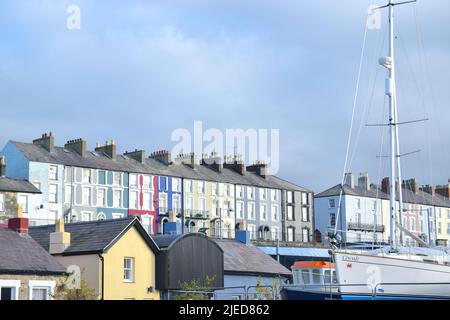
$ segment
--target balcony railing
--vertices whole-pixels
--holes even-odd
[[[209,211],[201,210],[189,209],[185,209],[185,217],[188,217],[194,219],[208,219],[209,217]]]
[[[366,231],[373,232],[375,228],[375,232],[381,232],[381,233],[385,232],[385,226],[383,225],[366,224],[357,222],[355,223],[348,223],[348,228],[349,230],[362,231]]]

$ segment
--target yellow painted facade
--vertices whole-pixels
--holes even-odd
[[[125,299],[148,300],[159,300],[160,294],[155,288],[156,259],[154,254],[142,237],[135,228],[130,228],[107,252],[103,253],[104,265],[104,300],[121,300]],[[126,282],[124,279],[124,260],[126,257],[134,259],[134,263],[133,267],[134,271],[133,282]]]
[[[442,240],[447,241],[447,245],[450,238],[449,232],[450,230],[450,208],[444,207],[435,207],[436,222],[436,226],[437,240]]]
[[[105,300],[122,300],[126,299],[145,300],[160,300],[160,293],[155,289],[156,258],[154,253],[144,240],[135,227],[132,227],[116,242],[105,252],[100,255],[103,257],[104,269],[104,280],[103,287]],[[57,260],[65,266],[78,266],[82,273],[82,277],[86,280],[88,287],[94,289],[100,300],[102,296],[102,262],[99,254],[85,254],[87,255],[56,256]],[[124,281],[124,259],[125,257],[134,259],[133,270],[133,282],[128,282]],[[153,288],[152,293],[148,289]]]
[[[196,231],[203,227],[207,228],[207,234],[211,236],[218,236],[221,228],[223,238],[230,238],[234,237],[235,221],[234,203],[235,187],[233,184],[222,183],[198,180],[184,179],[184,184],[185,196],[183,197],[185,212],[185,226],[186,230]],[[207,219],[199,219],[196,215],[198,214]],[[222,223],[219,222],[222,217]]]

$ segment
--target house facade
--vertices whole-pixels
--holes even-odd
[[[391,235],[390,222],[389,178],[384,178],[379,186],[370,184],[366,173],[360,175],[359,184],[355,186],[352,174],[347,174],[345,186],[338,185],[314,196],[316,227],[326,236],[334,232],[336,224],[343,241],[353,243],[369,243],[373,242],[382,243],[388,243]],[[447,235],[445,215],[450,207],[449,199],[426,191],[425,187],[420,188],[414,179],[403,181],[402,186],[403,212],[401,221],[397,213],[397,220],[410,234],[397,230],[397,239],[401,239],[405,245],[417,245],[418,238],[427,243],[434,245],[438,243],[446,244]],[[399,213],[399,204],[397,200],[396,209]],[[340,203],[339,218],[337,216],[339,203]]]
[[[36,225],[52,223],[62,217],[68,222],[116,219],[128,216],[138,216],[148,234],[164,234],[166,224],[174,214],[177,225],[169,231],[177,233],[200,231],[217,238],[233,238],[241,222],[245,222],[254,240],[298,242],[314,241],[314,222],[312,192],[281,179],[267,174],[267,165],[261,161],[247,167],[239,156],[221,158],[215,153],[202,155],[201,161],[197,163],[194,154],[181,155],[172,160],[170,152],[164,150],[155,152],[146,158],[143,149],[117,154],[115,141],[97,144],[94,151],[87,150],[87,142],[82,139],[69,140],[62,148],[54,145],[54,137],[50,132],[29,143],[9,141],[1,153],[12,160],[6,171],[8,177],[28,180],[42,191],[40,208],[43,219]]]
[[[18,217],[19,214],[23,214],[24,217],[29,219],[32,226],[47,218],[45,212],[43,215],[41,207],[42,203],[41,195],[41,191],[32,184],[25,180],[21,180],[9,178],[0,175],[0,225],[7,225],[8,219]]]
[[[73,270],[77,270],[78,274],[85,279],[89,288],[93,289],[99,299],[106,300],[159,300],[159,293],[156,287],[156,259],[159,249],[155,243],[142,226],[137,217],[132,218],[114,219],[100,221],[81,222],[64,224],[61,219],[57,225],[41,226],[30,228],[30,234],[42,247],[50,252],[62,265]]]

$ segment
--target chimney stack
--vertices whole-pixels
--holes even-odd
[[[193,169],[195,169],[196,162],[196,158],[194,153],[192,151],[191,153],[181,154],[180,154],[174,159],[174,163],[181,165],[182,164],[186,165],[192,168]]]
[[[75,152],[81,156],[82,158],[86,157],[87,146],[87,142],[84,140],[80,138],[79,139],[71,140],[67,141],[65,145],[64,146],[65,149],[71,150]]]
[[[70,233],[64,231],[64,223],[63,219],[58,219],[55,226],[55,232],[51,233],[50,234],[49,253],[52,254],[60,254],[64,252],[66,248],[70,245],[71,240]]]
[[[33,140],[33,144],[41,146],[49,152],[53,152],[52,151],[54,147],[54,137],[52,133],[52,132],[47,133],[43,133],[41,137],[42,138],[40,138]]]
[[[141,163],[144,163],[145,161],[145,151],[143,150],[139,150],[135,149],[135,151],[131,152],[125,152],[124,155],[133,159]]]
[[[161,151],[156,151],[151,154],[149,158],[160,162],[164,164],[165,165],[170,165],[171,163],[171,156],[169,151],[165,150],[159,150]]]
[[[0,157],[0,176],[2,177],[6,176],[6,161],[5,157]]]
[[[228,156],[224,157],[225,162],[223,166],[226,168],[233,170],[238,173],[244,176],[246,172],[246,167],[242,159],[242,155],[236,155],[234,156]]]
[[[449,183],[446,185],[442,185],[436,186],[436,193],[447,198],[450,198],[450,180],[449,178]]]
[[[14,230],[20,234],[28,234],[28,226],[29,222],[28,218],[24,218],[23,215],[23,206],[22,204],[18,204],[17,215],[17,217],[9,219],[8,222],[8,228]]]
[[[344,184],[352,189],[356,188],[355,187],[354,177],[352,173],[350,172],[345,174]]]
[[[253,172],[262,177],[262,178],[266,178],[268,174],[268,166],[266,162],[260,161],[256,161],[253,165],[245,167],[248,172]]]
[[[223,166],[222,159],[217,152],[211,152],[211,154],[210,155],[204,154],[202,155],[202,159],[201,164],[215,171],[220,173],[222,170]]]
[[[385,194],[390,194],[390,179],[389,177],[385,177],[385,179],[384,177],[381,184],[381,188],[382,192],[387,193]]]
[[[410,180],[403,181],[402,187],[415,193],[416,194],[417,194],[419,190],[419,186],[415,179],[408,179]]]
[[[367,191],[370,191],[370,183],[369,174],[367,173],[361,173],[359,178],[358,180],[358,184],[359,188],[361,188]]]
[[[111,140],[111,142],[106,141],[105,143],[106,144],[102,146],[97,143],[97,145],[95,149],[96,152],[100,153],[102,152],[112,159],[115,160],[116,158],[116,145],[114,140]]]
[[[433,196],[435,196],[436,192],[436,187],[429,185],[425,185],[420,188],[420,190]]]

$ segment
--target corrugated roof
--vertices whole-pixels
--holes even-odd
[[[142,163],[130,158],[125,158],[120,155],[116,155],[116,160],[113,160],[103,153],[96,153],[96,155],[89,151],[86,152],[86,157],[82,157],[76,152],[55,146],[50,153],[40,145],[15,141],[11,141],[24,155],[30,161],[59,164],[64,165],[117,171],[128,172],[153,174],[154,175],[179,177],[197,180],[202,180],[226,183],[248,185],[269,188],[308,192],[313,192],[309,190],[275,176],[267,176],[265,179],[253,172],[247,171],[244,176],[231,169],[223,168],[220,173],[204,165],[195,165],[194,168],[184,164],[176,164],[166,165],[149,157]]]
[[[225,273],[229,272],[232,273],[255,274],[262,274],[277,275],[290,276],[291,272],[257,247],[252,245],[246,245],[238,241],[232,240],[215,240],[222,249],[224,253],[224,269]]]
[[[0,229],[0,273],[18,273],[41,274],[62,274],[66,272],[65,266],[63,266],[37,243],[33,238],[26,234],[20,234],[13,230],[4,228],[6,229]]]
[[[157,246],[154,242],[141,226],[136,216],[120,219],[111,219],[100,221],[81,222],[65,224],[65,231],[71,233],[71,242],[69,247],[64,251],[64,255],[90,253],[100,253],[106,250],[110,244],[114,242],[119,236],[131,226],[136,225],[141,234],[144,238],[152,247],[152,249],[157,250]],[[30,228],[29,233],[45,250],[49,251],[49,243],[50,233],[55,232],[55,225],[49,225],[45,226],[39,226]]]
[[[24,180],[15,179],[7,177],[0,177],[0,191],[11,192],[33,193],[41,193],[41,191],[28,181]]]
[[[329,252],[328,254],[329,249],[317,248],[283,247],[279,247],[278,251],[279,255],[284,256],[293,256],[306,257],[325,258],[329,258]],[[277,253],[276,247],[266,246],[261,246],[257,247],[268,255],[275,256]]]

